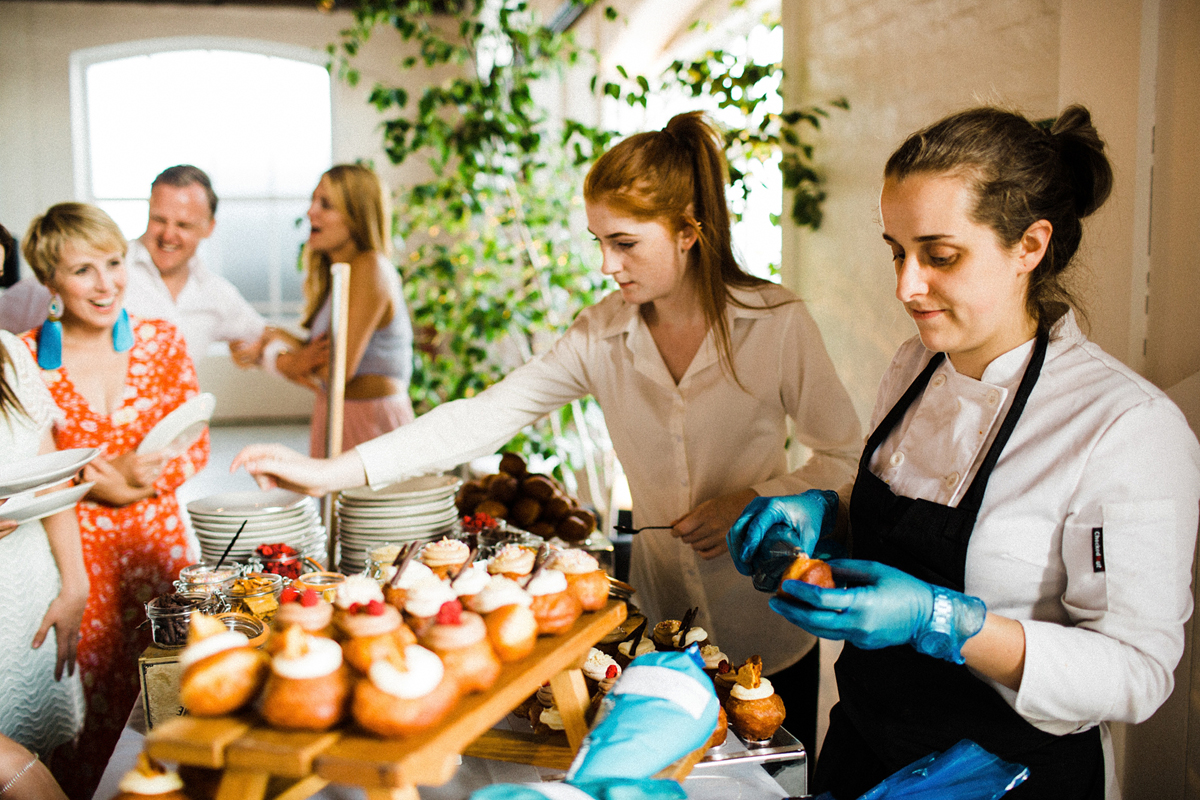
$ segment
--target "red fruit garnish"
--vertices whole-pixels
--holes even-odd
[[[456,599],[443,603],[438,612],[436,619],[437,624],[448,625],[457,625],[461,623],[461,615],[463,608],[461,602]]]
[[[282,590],[280,597],[281,602],[286,603],[296,601],[300,596],[300,592],[290,586],[288,586]]]
[[[312,607],[317,605],[321,598],[319,594],[311,589],[305,589],[301,596],[301,604],[305,607]]]
[[[352,614],[358,613],[361,608],[363,608],[362,604],[355,602],[349,606],[348,612]]]
[[[611,679],[617,677],[619,673],[619,668],[616,664],[612,664],[607,667],[605,675],[606,679]]]
[[[380,616],[384,614],[385,610],[385,604],[381,601],[373,599],[366,605],[366,610],[369,615],[376,616]]]
[[[728,674],[731,670],[731,666],[727,660],[722,659],[719,663],[717,670],[718,674]]]

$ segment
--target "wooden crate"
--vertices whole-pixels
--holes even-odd
[[[565,769],[587,731],[584,716],[589,699],[580,669],[590,647],[625,619],[625,602],[611,600],[603,610],[582,615],[572,628],[561,636],[540,637],[531,656],[504,666],[496,685],[488,692],[466,696],[446,720],[418,737],[391,740],[378,738],[351,727],[321,733],[280,731],[269,727],[255,715],[221,718],[184,717],[158,725],[147,735],[146,751],[156,759],[223,770],[217,800],[262,800],[271,777],[295,780],[276,800],[302,800],[332,782],[361,787],[372,800],[417,800],[416,785],[442,785],[454,775],[458,754],[488,756],[502,748],[504,759]],[[555,748],[536,741],[521,743],[491,729],[498,721],[549,680],[566,727],[568,746]],[[670,776],[682,778],[696,761],[684,760]]]

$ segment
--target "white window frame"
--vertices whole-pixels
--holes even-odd
[[[69,59],[69,86],[75,198],[81,202],[95,203],[96,199],[92,191],[92,157],[88,132],[88,98],[86,88],[86,75],[89,67],[98,63],[160,53],[195,50],[216,50],[242,52],[309,63],[325,68],[329,58],[325,52],[301,46],[267,40],[222,36],[182,36],[136,40],[81,49],[71,52]],[[296,315],[295,310],[285,308],[282,301],[281,270],[289,265],[269,264],[269,298],[266,309],[259,303],[255,304],[264,315],[279,321],[291,321]],[[339,127],[334,81],[330,79],[331,165],[333,156],[333,146]],[[238,200],[268,199],[238,196]]]

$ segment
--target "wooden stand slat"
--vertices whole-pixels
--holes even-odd
[[[225,752],[228,746],[250,729],[250,723],[234,718],[215,718],[182,717],[157,726],[146,738],[146,752],[156,759],[218,769],[225,766]]]
[[[365,788],[369,800],[417,800],[416,784],[440,785],[450,780],[458,766],[458,754],[472,749],[472,743],[484,738],[483,747],[513,753],[524,745],[526,757],[507,759],[565,769],[586,732],[584,717],[589,700],[580,667],[590,647],[625,619],[625,602],[613,601],[600,611],[583,615],[565,635],[539,638],[530,657],[505,665],[493,689],[463,698],[445,721],[419,736],[388,741],[349,729],[322,733],[277,731],[264,725],[256,718],[181,718],[156,727],[147,737],[146,750],[153,757],[190,765],[226,769],[216,800],[262,800],[271,775],[299,779],[276,800],[301,800],[332,782]],[[523,742],[492,730],[492,726],[549,680],[567,728],[570,747],[548,747],[545,742]]]
[[[576,751],[565,740],[556,742],[532,733],[493,729],[481,735],[464,750],[463,755],[505,762],[527,764],[562,770],[568,769],[574,758]]]
[[[312,773],[312,765],[316,756],[336,742],[341,734],[333,732],[286,731],[256,727],[230,744],[226,751],[226,762],[228,766],[246,770],[256,770],[283,777],[302,778]]]

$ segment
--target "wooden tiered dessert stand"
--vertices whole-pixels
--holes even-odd
[[[274,791],[283,783],[284,787],[273,800],[303,800],[332,783],[363,787],[369,800],[418,800],[417,784],[439,786],[453,778],[460,754],[566,770],[587,731],[584,717],[590,700],[580,668],[589,648],[626,619],[625,602],[611,599],[603,610],[585,614],[563,635],[539,638],[533,654],[518,662],[506,664],[495,686],[487,692],[464,697],[448,719],[419,737],[385,740],[350,727],[321,733],[286,731],[271,728],[254,715],[216,718],[182,717],[156,727],[147,736],[146,749],[151,758],[222,771],[216,800],[265,800],[269,782]],[[567,744],[549,742],[543,737],[492,729],[495,724],[549,680],[565,726]],[[664,771],[662,776],[682,780],[704,753],[704,747]]]

